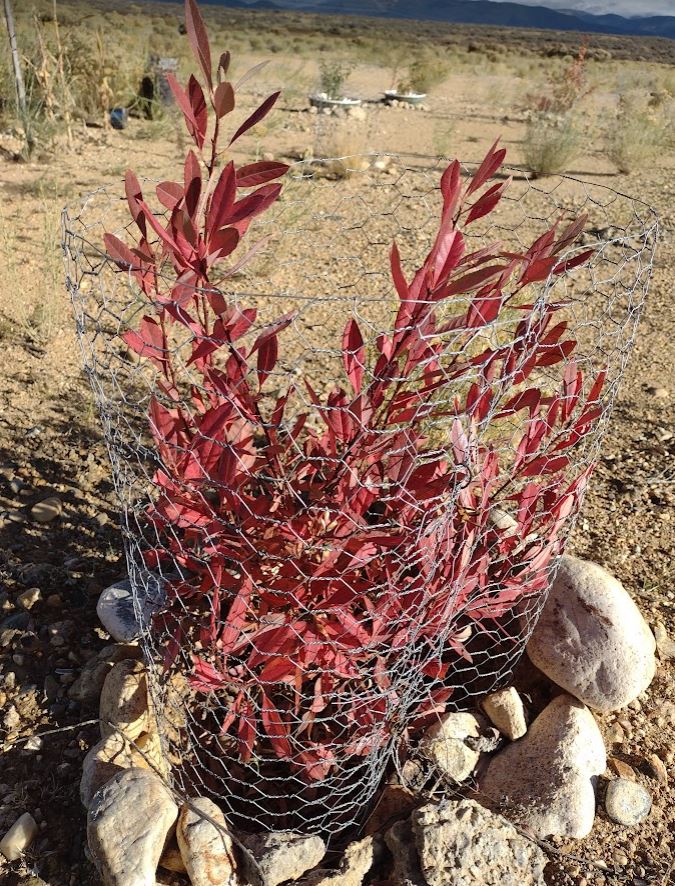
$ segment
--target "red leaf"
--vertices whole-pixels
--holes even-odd
[[[366,352],[362,336],[357,321],[352,318],[346,324],[342,340],[343,361],[348,378],[356,394],[360,393],[362,385]]]
[[[506,150],[502,149],[496,150],[499,140],[497,140],[490,149],[475,174],[467,189],[467,196],[477,190],[491,178],[501,165],[506,155]]]
[[[188,96],[172,73],[167,73],[166,79],[176,100],[176,101],[184,116],[188,130],[196,143],[197,139],[196,133],[200,130],[194,115],[191,103]]]
[[[209,41],[202,17],[195,0],[186,0],[185,7],[185,21],[187,33],[194,54],[209,85],[212,86],[212,74]]]
[[[400,255],[396,242],[393,242],[390,254],[390,262],[393,281],[400,299],[403,301],[409,300],[410,296],[409,288],[404,276],[401,266]]]
[[[538,476],[555,473],[564,469],[569,465],[570,461],[567,456],[554,456],[544,455],[534,459],[519,472],[521,476],[525,477]]]
[[[235,94],[231,83],[227,81],[218,84],[214,93],[213,104],[217,117],[221,118],[234,110],[235,104]]]
[[[288,739],[288,729],[281,718],[280,714],[264,691],[261,694],[261,716],[262,722],[275,754],[280,758],[286,758],[290,757],[292,752],[290,743]]]
[[[263,119],[270,111],[280,95],[279,90],[268,97],[240,126],[230,140],[229,145],[231,145],[236,141],[251,128]]]
[[[278,357],[278,341],[276,333],[267,337],[258,349],[257,369],[259,384],[260,388],[276,364]]]
[[[589,249],[568,260],[560,263],[553,268],[552,273],[556,274],[560,274],[572,269],[586,262],[595,254],[595,250]]]
[[[197,157],[191,149],[186,156],[184,167],[184,180],[185,208],[190,217],[193,217],[196,211],[201,193],[202,185],[201,169]]]
[[[208,214],[207,228],[209,232],[214,232],[224,226],[236,199],[236,184],[234,163],[231,161],[223,168],[211,198]]]
[[[236,183],[238,188],[245,188],[260,185],[273,180],[282,176],[286,173],[289,168],[287,164],[275,161],[261,161],[238,168],[236,175]]]
[[[194,129],[191,133],[197,144],[200,149],[203,147],[205,139],[208,120],[208,113],[205,99],[203,91],[199,83],[193,75],[191,75],[188,84],[188,98],[191,107],[195,125]]]
[[[173,210],[180,202],[183,198],[184,194],[183,188],[179,183],[170,181],[164,181],[157,185],[156,192],[158,199],[167,209]]]
[[[145,221],[141,207],[142,195],[140,184],[136,176],[131,170],[127,170],[125,177],[125,190],[128,204],[131,215],[139,228],[143,236],[147,236]]]
[[[124,270],[128,270],[140,267],[140,262],[128,246],[113,234],[107,233],[104,236],[104,242],[108,255]]]
[[[231,55],[229,51],[224,51],[221,55],[219,59],[218,67],[224,77],[229,69],[231,59]]]

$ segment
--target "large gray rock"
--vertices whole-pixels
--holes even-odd
[[[93,798],[88,814],[87,833],[90,852],[105,886],[155,886],[156,870],[167,839],[178,815],[178,808],[160,779],[151,772],[139,769],[129,769],[116,776],[99,790]]]
[[[555,835],[580,838],[591,832],[595,814],[595,780],[606,768],[606,755],[602,737],[594,717],[587,708],[571,696],[561,695],[554,699],[532,723],[525,737],[511,744],[494,756],[481,783],[481,789],[486,796],[499,803],[505,814],[540,838]]]
[[[480,732],[478,720],[471,713],[457,712],[444,714],[439,721],[430,726],[422,738],[419,747],[421,753],[430,760],[443,775],[455,782],[462,782],[470,776],[478,762],[481,753],[469,744],[466,739],[478,739]]]
[[[165,598],[162,579],[145,572],[144,577],[145,585],[136,585],[136,600],[130,580],[122,580],[108,587],[100,594],[97,604],[97,614],[101,622],[110,635],[117,641],[127,643],[138,639],[142,631],[150,622],[154,613],[163,605]]]
[[[277,886],[282,883],[296,880],[321,862],[326,852],[326,846],[321,837],[287,832],[270,832],[253,835],[241,835],[241,841],[255,859],[256,865],[245,864],[248,880],[257,886]]]
[[[448,800],[439,805],[429,803],[412,813],[412,827],[421,869],[428,886],[544,886],[543,871],[548,859],[543,851],[532,841],[520,835],[506,819],[489,811],[472,800],[463,799],[458,801]]]
[[[591,707],[606,712],[622,708],[636,698],[650,684],[655,672],[655,639],[636,605],[617,579],[596,564],[565,555],[561,560],[551,591],[527,647],[529,659],[555,683]]]
[[[193,798],[181,808],[176,833],[179,849],[192,886],[239,886],[232,840],[223,813],[216,804],[207,798]]]

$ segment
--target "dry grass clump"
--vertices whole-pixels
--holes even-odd
[[[620,173],[629,174],[654,161],[658,155],[667,145],[669,130],[669,100],[656,104],[649,102],[644,107],[637,98],[629,98],[622,96],[619,101],[616,117],[607,134],[607,155]]]
[[[535,177],[560,173],[568,171],[571,163],[578,157],[582,143],[582,137],[575,119],[572,115],[553,116],[542,114],[534,117],[528,125],[523,144],[524,161]]]

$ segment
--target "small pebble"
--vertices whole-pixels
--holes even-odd
[[[54,496],[45,499],[37,503],[32,507],[30,512],[33,519],[40,523],[49,523],[60,515],[62,511],[62,503],[60,499]]]
[[[652,753],[645,758],[645,760],[647,767],[651,775],[660,783],[664,785],[668,785],[668,775],[666,767],[664,763],[657,754]]]
[[[0,851],[8,861],[14,861],[18,860],[34,839],[38,830],[37,824],[31,814],[26,812],[15,822],[0,842]]]
[[[657,650],[660,660],[665,661],[675,659],[675,640],[671,639],[668,634],[664,623],[657,622],[652,628],[656,642]]]
[[[640,784],[623,778],[617,778],[608,783],[605,801],[605,808],[609,817],[615,822],[628,826],[638,824],[647,816],[651,808],[652,800],[650,792]]]
[[[37,586],[26,590],[17,596],[17,601],[25,610],[30,610],[36,603],[40,601],[42,597],[41,590]]]

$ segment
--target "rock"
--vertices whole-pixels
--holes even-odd
[[[318,865],[325,855],[326,845],[319,836],[310,836],[289,832],[270,832],[254,835],[242,835],[241,840],[256,861],[256,868],[245,863],[246,872],[250,881],[261,886],[276,886],[287,881],[295,881],[307,871]]]
[[[446,714],[429,728],[421,739],[419,748],[422,754],[434,764],[441,773],[456,782],[462,782],[470,776],[478,762],[480,754],[466,743],[467,738],[479,739],[479,723],[471,713],[460,712]]]
[[[343,854],[337,871],[318,869],[299,882],[303,886],[361,886],[375,859],[375,837],[369,836],[361,840],[349,844]]]
[[[159,866],[166,870],[177,873],[186,873],[186,867],[179,849],[177,845],[169,845],[165,850],[159,862]]]
[[[620,824],[628,826],[638,824],[647,816],[651,808],[652,800],[650,792],[640,784],[623,778],[618,778],[609,782],[606,793],[605,802],[605,808],[608,815],[612,820]]]
[[[181,807],[176,834],[181,855],[192,886],[237,886],[238,880],[232,840],[223,814],[217,805],[207,798],[199,797],[191,800],[189,805],[185,804]]]
[[[665,764],[657,754],[651,753],[645,758],[645,762],[651,776],[664,786],[668,784],[668,773]]]
[[[94,862],[102,878],[104,886],[155,886],[155,873],[168,836],[177,818],[178,808],[160,779],[149,771],[133,768],[118,774],[94,795],[88,814],[87,825],[88,844]]]
[[[110,644],[101,649],[96,656],[86,663],[81,673],[69,689],[68,695],[70,699],[83,703],[98,702],[100,698],[105,679],[115,663],[131,657],[138,657],[142,654],[139,646],[127,644]]]
[[[25,851],[31,844],[38,832],[38,827],[31,813],[25,812],[14,823],[4,836],[0,842],[0,852],[9,862],[18,860]]]
[[[532,840],[520,835],[512,824],[502,817],[490,812],[474,801],[463,799],[457,801],[448,800],[439,805],[429,804],[415,811],[412,816],[412,827],[421,869],[428,886],[511,886],[544,886],[543,870],[548,860],[546,855]]]
[[[45,499],[33,505],[30,511],[31,517],[39,523],[48,523],[60,516],[62,509],[62,502],[58,497],[52,496]]]
[[[649,386],[647,389],[647,393],[657,399],[668,399],[670,395],[668,389],[664,387],[658,386]]]
[[[137,639],[140,635],[142,628],[148,624],[154,613],[160,608],[164,601],[164,596],[161,580],[151,574],[145,573],[147,587],[139,586],[137,590],[138,606],[140,610],[140,620],[135,607],[131,582],[127,580],[120,581],[104,590],[101,594],[97,603],[97,614],[101,622],[111,636],[119,642],[129,642]]]
[[[610,766],[620,777],[631,780],[635,780],[636,774],[632,767],[624,761],[618,758],[610,758],[608,762]]]
[[[144,663],[137,660],[125,660],[114,665],[105,679],[101,694],[99,712],[101,736],[105,738],[118,730],[131,740],[135,739],[144,732],[154,731],[154,723],[149,708],[147,673]]]
[[[374,809],[367,820],[364,830],[364,836],[382,832],[392,825],[395,820],[407,815],[418,802],[414,793],[405,786],[397,784],[389,784],[383,790]]]
[[[411,821],[407,819],[395,823],[385,834],[385,842],[394,860],[394,866],[389,879],[396,884],[405,884],[405,886],[428,886],[422,874],[418,855],[413,836]]]
[[[367,112],[365,108],[361,106],[355,106],[348,109],[347,113],[349,117],[358,121],[365,121],[367,118]]]
[[[84,758],[80,786],[80,798],[84,807],[89,808],[95,793],[104,785],[123,771],[133,768],[138,769],[156,769],[164,778],[169,773],[162,755],[160,739],[155,732],[139,737],[133,745],[117,732],[108,736],[92,747]]]
[[[667,632],[665,625],[659,622],[654,625],[653,630],[654,635],[659,658],[663,661],[667,661],[675,659],[675,641],[670,638]]]
[[[523,703],[515,687],[510,687],[490,694],[482,701],[482,707],[485,713],[496,728],[510,740],[516,740],[525,735],[527,728]]]
[[[621,708],[628,704],[647,688],[655,673],[655,640],[634,602],[618,581],[601,567],[594,563],[563,555],[550,593],[527,647],[529,659],[554,682],[591,707],[606,712]]]
[[[582,704],[568,695],[561,695],[554,699],[532,723],[525,737],[511,744],[494,756],[481,783],[481,788],[487,796],[499,802],[508,817],[528,829],[539,839],[553,835],[581,838],[591,831],[595,813],[594,779],[605,770],[606,756],[601,734],[591,712]]]
[[[38,602],[42,599],[41,590],[36,587],[25,590],[17,596],[17,601],[24,609],[29,610]]]

